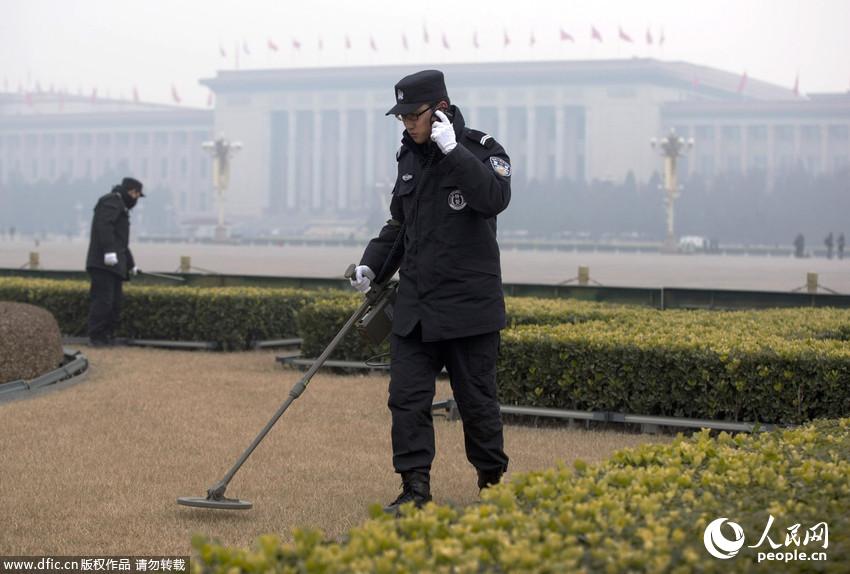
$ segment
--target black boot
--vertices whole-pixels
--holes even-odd
[[[478,469],[478,482],[479,492],[489,487],[500,483],[503,474],[502,470],[489,471],[485,471]]]
[[[429,475],[427,472],[410,471],[402,473],[402,492],[395,501],[384,507],[384,512],[397,516],[402,505],[412,501],[417,508],[421,508],[428,502],[432,500],[430,492]]]

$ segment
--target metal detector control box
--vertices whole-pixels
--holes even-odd
[[[371,343],[375,345],[381,344],[389,335],[392,329],[393,311],[393,306],[395,302],[398,283],[393,282],[386,286],[377,299],[370,307],[363,317],[357,321],[356,326],[361,335]]]

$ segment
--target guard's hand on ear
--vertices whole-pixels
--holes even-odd
[[[436,109],[435,114],[438,120],[432,124],[430,137],[439,147],[443,154],[447,155],[457,146],[456,138],[453,126],[451,122],[444,112]]]

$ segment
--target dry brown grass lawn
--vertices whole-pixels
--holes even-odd
[[[272,352],[218,354],[137,349],[83,349],[93,364],[86,381],[26,400],[0,404],[0,555],[120,555],[189,554],[191,534],[204,533],[228,545],[249,546],[260,534],[275,533],[287,539],[293,527],[318,527],[334,538],[366,519],[370,503],[390,501],[398,492],[399,480],[392,470],[389,437],[390,416],[386,408],[387,376],[341,376],[319,373],[234,478],[226,494],[254,502],[250,511],[212,511],[177,506],[178,496],[201,496],[220,478],[269,419],[302,373],[278,365]],[[506,429],[506,449],[511,459],[511,473],[542,468],[561,460],[600,461],[619,448],[668,439],[654,436],[508,425]],[[464,457],[461,423],[437,419],[437,453],[431,486],[437,502],[464,506],[477,500],[474,471]],[[448,384],[438,383],[437,398],[448,397]]]

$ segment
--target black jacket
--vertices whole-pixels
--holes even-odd
[[[397,155],[398,172],[390,205],[391,218],[367,247],[360,263],[380,274],[403,225],[404,236],[396,246],[397,257],[386,266],[383,278],[400,268],[400,281],[393,319],[393,333],[406,337],[420,321],[423,341],[434,341],[475,335],[499,330],[505,327],[504,298],[502,288],[499,249],[496,236],[496,216],[508,206],[510,199],[510,160],[502,146],[487,134],[467,128],[459,110],[452,105],[452,120],[458,145],[449,155],[443,155],[432,141],[420,147],[405,132]]]
[[[132,253],[129,248],[129,236],[130,230],[129,211],[118,188],[114,188],[113,191],[100,197],[95,207],[92,222],[89,246],[86,263],[86,270],[97,269],[106,270],[116,274],[124,280],[129,279],[129,272],[135,265]],[[117,253],[118,264],[114,266],[107,266],[104,262],[104,255],[111,252]]]

